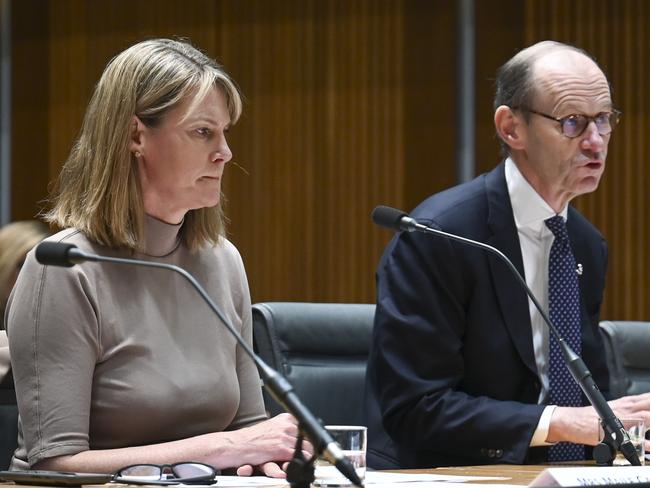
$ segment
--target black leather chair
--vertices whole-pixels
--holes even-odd
[[[650,392],[650,322],[626,321],[600,321],[600,329],[604,342],[610,374],[610,391],[614,397]]]
[[[9,372],[0,382],[0,470],[7,470],[12,456],[17,446],[18,424],[18,412],[12,375]]]
[[[363,396],[366,366],[372,331],[375,306],[366,304],[305,303],[293,302],[268,302],[253,305],[253,332],[255,349],[266,362],[285,376],[293,386],[296,392],[309,409],[326,424],[364,425]],[[284,410],[265,392],[265,405],[270,414],[274,415]]]

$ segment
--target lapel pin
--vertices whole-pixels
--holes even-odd
[[[583,265],[579,263],[577,265],[576,272],[578,276],[582,276],[583,272]]]

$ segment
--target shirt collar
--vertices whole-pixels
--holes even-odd
[[[528,229],[538,233],[547,228],[543,221],[556,215],[555,211],[548,204],[535,190],[520,172],[517,166],[509,156],[505,162],[505,174],[506,182],[513,210],[514,219],[518,230]],[[568,213],[568,206],[565,206],[559,214],[566,220]]]
[[[178,224],[170,224],[146,214],[144,223],[145,245],[144,254],[154,257],[164,257],[175,251],[178,247],[181,241],[180,233],[183,221]]]

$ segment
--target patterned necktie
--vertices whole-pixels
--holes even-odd
[[[579,286],[575,259],[572,252],[565,222],[561,216],[557,215],[544,221],[555,237],[550,251],[549,268],[549,318],[566,342],[577,354],[581,356],[581,328]],[[561,406],[582,406],[581,389],[572,377],[565,363],[560,349],[555,339],[551,334],[550,341],[549,380],[549,404]],[[548,461],[558,461],[585,460],[585,446],[565,442],[556,444],[549,449]]]

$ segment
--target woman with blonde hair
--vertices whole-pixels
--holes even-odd
[[[43,469],[88,472],[113,472],[127,465],[148,463],[164,465],[196,460],[218,468],[237,468],[238,474],[250,474],[257,465],[267,476],[285,476],[276,462],[290,460],[297,435],[296,419],[285,413],[267,421],[256,367],[182,277],[156,270],[87,263],[70,268],[40,266],[29,253],[8,307],[7,324],[20,417],[20,443],[12,461],[12,469]],[[62,170],[48,220],[64,229],[49,240],[71,243],[88,252],[163,262],[181,266],[194,275],[249,343],[252,336],[250,297],[241,255],[224,236],[220,194],[224,168],[232,156],[225,135],[240,116],[242,105],[238,89],[218,64],[185,42],[161,39],[138,43],[122,52],[107,65],[88,106],[79,137]]]

